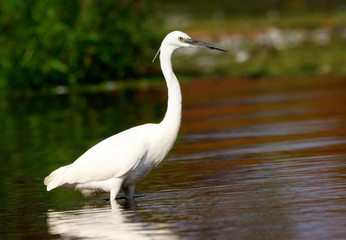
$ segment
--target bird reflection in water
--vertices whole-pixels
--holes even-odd
[[[89,205],[77,210],[61,211],[53,211],[51,210],[47,212],[47,222],[49,234],[58,235],[63,239],[79,238],[102,239],[178,239],[178,236],[171,231],[169,224],[146,222],[141,217],[137,216],[135,202],[132,200],[126,200],[124,207],[115,201],[111,204],[96,206]]]

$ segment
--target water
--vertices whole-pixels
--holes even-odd
[[[57,167],[71,162],[92,145],[114,133],[132,126],[151,121],[158,122],[165,111],[165,89],[126,90],[108,93],[96,93],[55,96],[17,97],[2,98],[0,104],[0,159],[1,165],[0,180],[0,239],[262,239],[346,239],[346,184],[345,180],[346,154],[346,78],[318,78],[307,79],[209,79],[183,84],[183,123],[177,143],[167,158],[143,180],[137,184],[135,201],[120,200],[113,206],[106,200],[107,194],[85,199],[78,192],[62,189],[46,192],[42,182],[44,177]]]

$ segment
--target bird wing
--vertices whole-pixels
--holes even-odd
[[[155,124],[147,124],[135,127],[134,127],[105,139],[91,148],[82,155],[63,172],[63,180],[57,185],[83,183],[94,181],[100,181],[123,176],[132,169],[136,167],[139,162],[146,156],[146,152],[148,148],[148,140],[155,128]]]

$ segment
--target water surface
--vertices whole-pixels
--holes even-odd
[[[0,211],[0,238],[5,239],[213,239],[345,239],[346,235],[346,93],[346,78],[316,78],[306,79],[283,79],[277,78],[253,80],[245,79],[205,79],[183,84],[183,118],[181,131],[176,145],[167,158],[143,180],[137,184],[135,200],[130,202],[120,199],[112,206],[106,199],[108,195],[99,195],[86,199],[77,192],[61,188],[47,193],[42,182],[44,177],[57,167],[70,163],[95,143],[121,130],[147,122],[159,122],[165,112],[166,92],[164,88],[115,91],[107,93],[79,94],[55,96],[11,97],[0,99],[0,160],[1,164]]]

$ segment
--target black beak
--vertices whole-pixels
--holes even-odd
[[[189,38],[191,39],[185,39],[184,42],[189,44],[193,46],[207,48],[214,50],[222,51],[224,52],[228,52],[228,50],[208,43],[196,40]]]

